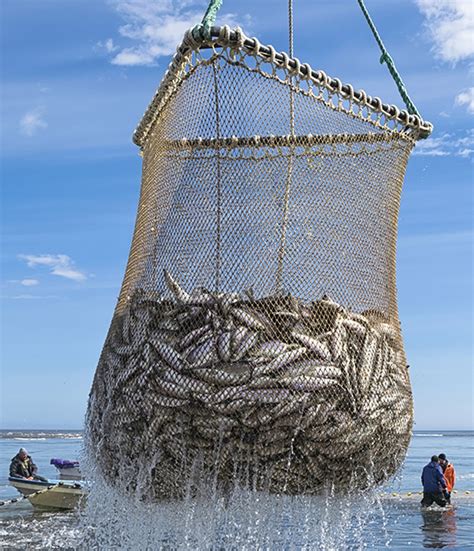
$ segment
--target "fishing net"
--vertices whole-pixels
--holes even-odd
[[[236,31],[223,26],[210,41],[198,41],[188,32],[133,138],[143,153],[143,177],[136,225],[122,289],[94,380],[88,408],[88,447],[103,475],[111,482],[147,500],[181,496],[203,483],[226,489],[233,484],[287,494],[316,493],[329,483],[342,490],[379,483],[394,473],[405,454],[412,428],[412,396],[397,310],[395,274],[397,219],[406,163],[416,140],[430,133],[430,124],[354,89]]]

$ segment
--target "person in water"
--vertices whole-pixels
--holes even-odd
[[[446,501],[444,493],[447,487],[441,466],[440,465],[438,456],[435,455],[431,457],[431,462],[424,467],[422,472],[421,479],[423,486],[423,498],[421,502],[422,506],[427,507],[431,505],[434,501],[441,507],[446,507]]]
[[[21,448],[16,456],[12,458],[10,466],[9,475],[11,477],[23,478],[29,480],[38,480],[47,482],[47,479],[37,474],[37,466],[33,462],[31,457],[24,448]]]
[[[442,469],[446,484],[446,490],[444,494],[447,502],[449,504],[451,500],[451,495],[455,482],[455,473],[454,466],[450,463],[448,461],[445,454],[442,453],[438,455],[439,459],[440,465]]]

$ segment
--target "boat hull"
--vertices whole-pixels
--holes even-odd
[[[70,485],[62,483],[57,484],[48,482],[25,480],[11,477],[9,480],[10,484],[18,490],[22,495],[26,497],[35,508],[48,509],[72,510],[80,506],[85,503],[86,492],[82,486],[78,484]]]

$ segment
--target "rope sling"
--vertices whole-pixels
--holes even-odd
[[[86,448],[99,477],[138,498],[149,501],[203,494],[210,488],[227,493],[236,487],[286,494],[317,494],[329,486],[341,491],[364,489],[384,481],[398,470],[409,444],[413,420],[412,394],[398,315],[396,284],[396,247],[398,215],[406,164],[416,141],[430,135],[433,125],[422,120],[405,91],[406,111],[302,63],[293,54],[293,3],[289,2],[289,54],[246,36],[240,28],[214,26],[221,0],[212,0],[201,23],[187,32],[132,138],[143,155],[142,185],[133,239],[120,295],[94,378],[88,406]],[[392,75],[398,74],[364,6],[360,2]],[[406,90],[399,75],[398,89]]]

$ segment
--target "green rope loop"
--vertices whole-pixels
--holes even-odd
[[[200,39],[209,40],[211,39],[211,29],[215,22],[216,21],[217,13],[221,6],[222,6],[223,0],[210,0],[208,7],[200,24],[195,26],[192,31],[193,37],[198,40]]]
[[[385,63],[389,71],[397,86],[399,92],[410,114],[415,114],[421,118],[417,109],[413,102],[410,98],[400,75],[396,68],[395,64],[385,47],[379,34],[364,4],[363,0],[358,0],[359,5],[382,52],[380,59],[380,63]]]

